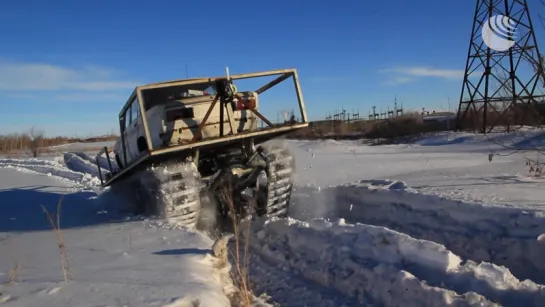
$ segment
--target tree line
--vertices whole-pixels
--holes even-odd
[[[46,137],[43,129],[32,128],[29,132],[18,133],[0,134],[0,153],[6,154],[15,153],[27,153],[34,157],[38,156],[49,147],[78,142],[83,143],[116,140],[114,139],[118,136],[110,135],[86,138],[75,138],[59,136],[51,137]]]

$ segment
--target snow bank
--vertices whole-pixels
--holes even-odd
[[[113,170],[115,170],[119,169],[119,168],[113,154],[111,156],[110,154],[110,159],[106,158],[106,156],[102,155],[98,158],[98,163],[101,169],[102,169],[109,172],[110,168],[110,163]],[[91,156],[84,152],[75,152],[71,153],[88,162],[92,163],[90,164],[96,165],[96,157],[95,155]]]
[[[69,182],[81,185],[87,187],[98,187],[100,184],[100,179],[96,176],[97,171],[95,170],[87,174],[86,170],[93,170],[90,168],[81,169],[76,166],[74,170],[70,169],[56,161],[32,159],[0,159],[0,167],[11,168],[24,172],[43,174],[43,175],[50,176],[65,182]]]
[[[73,153],[64,153],[64,162],[67,167],[72,170],[83,173],[89,174],[94,177],[99,177],[99,174],[97,166],[89,161],[83,159],[79,156]],[[104,176],[104,170],[102,170]]]
[[[506,268],[487,263],[478,264],[471,261],[462,264],[461,259],[443,246],[433,242],[416,239],[404,234],[382,227],[358,224],[349,226],[342,220],[335,224],[319,219],[315,219],[305,222],[290,219],[284,220],[275,219],[264,223],[263,228],[250,240],[252,248],[262,255],[291,270],[295,270],[307,278],[322,285],[334,288],[348,296],[357,298],[360,304],[376,304],[388,306],[441,306],[452,304],[459,306],[471,306],[477,302],[485,304],[480,306],[492,306],[492,300],[506,306],[543,306],[545,302],[545,288],[530,281],[520,282]]]
[[[438,242],[465,259],[490,262],[506,266],[519,278],[530,279],[541,283],[545,282],[545,243],[538,241],[538,237],[545,232],[545,218],[540,212],[529,212],[516,208],[491,207],[451,200],[436,196],[420,194],[398,181],[381,180],[371,180],[342,185],[319,190],[300,187],[296,189],[292,198],[295,202],[290,210],[290,216],[304,220],[320,217],[331,218],[344,218],[351,223],[362,223],[386,227],[409,235],[416,238]]]
[[[88,187],[96,187],[100,186],[100,182],[98,169],[92,158],[85,153],[79,152],[74,153],[68,152],[63,154],[62,158],[57,158],[53,161],[49,160],[33,159],[0,159],[0,167],[5,167],[14,168],[21,171],[39,173],[46,175],[55,177],[61,180],[72,182]],[[101,169],[103,177],[109,170],[105,156],[104,156],[101,164]],[[112,166],[114,168],[118,166],[114,162]]]
[[[517,149],[522,150],[530,150],[537,147],[542,148],[545,144],[545,131],[538,129],[530,129],[526,128],[511,132],[495,132],[485,135],[460,132],[442,132],[425,135],[414,142],[415,145],[426,146],[432,146],[463,145],[466,147],[471,146],[476,148],[483,147],[487,147],[497,151],[501,151]]]

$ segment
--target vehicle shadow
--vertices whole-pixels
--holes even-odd
[[[188,255],[205,255],[212,252],[210,249],[190,248],[187,248],[183,249],[176,249],[164,250],[152,253],[158,255],[169,255],[173,256]]]
[[[77,192],[66,194],[55,192],[47,191],[48,186],[32,186],[24,189],[6,189],[0,190],[0,232],[22,232],[52,230],[52,226],[49,222],[42,206],[47,210],[56,223],[57,206],[63,195],[64,197],[61,204],[60,221],[60,229],[85,227],[105,223],[112,223],[117,221],[111,214],[101,214],[100,210],[102,205],[100,199],[95,192]]]

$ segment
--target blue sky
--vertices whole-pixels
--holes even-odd
[[[358,109],[363,117],[374,104],[378,109],[393,105],[394,96],[408,108],[446,109],[450,96],[454,110],[458,102],[475,4],[474,0],[431,1],[427,0],[352,1],[296,1],[292,0],[262,1],[50,1],[20,1],[3,2],[0,8],[0,133],[22,131],[38,125],[50,135],[89,136],[117,131],[117,113],[135,85],[185,77],[185,64],[190,76],[223,76],[226,64],[233,74],[282,68],[298,68],[309,119],[322,118],[328,111],[344,106],[347,110]],[[529,0],[538,38],[543,37],[544,30],[537,21],[537,14],[545,10],[536,0]],[[276,117],[274,105],[266,110],[269,116]],[[280,101],[284,96],[280,94],[270,99]]]

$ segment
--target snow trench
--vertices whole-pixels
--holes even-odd
[[[281,220],[277,219],[254,225],[256,233],[250,240],[252,251],[279,265],[320,285],[333,288],[347,296],[357,300],[359,304],[368,304],[388,306],[496,306],[500,304],[504,306],[545,306],[545,295],[544,286],[528,281],[521,282],[510,273],[508,269],[489,263],[463,262],[461,258],[441,245],[434,242],[416,239],[404,234],[382,227],[358,224],[349,226],[341,219],[337,224],[320,219],[312,219],[308,222],[298,221],[290,218]]]
[[[80,168],[78,163],[72,161],[65,165],[55,161],[32,159],[0,159],[0,167],[11,168],[23,172],[36,173],[50,176],[62,181],[78,184],[87,187],[96,187],[100,185],[100,180],[96,175],[98,171],[95,166],[94,170],[89,167]]]
[[[81,157],[74,153],[64,153],[64,162],[66,166],[70,169],[78,172],[85,173],[89,174],[94,177],[99,177],[99,171],[97,166],[88,160]],[[105,170],[101,169],[104,175]]]
[[[66,152],[53,160],[29,159],[0,159],[0,167],[12,168],[24,172],[37,173],[53,177],[64,182],[68,182],[88,188],[99,189],[100,186],[99,171],[94,158],[82,152]],[[109,171],[108,160],[104,157],[99,157],[99,164],[103,178]],[[114,170],[119,166],[111,159],[112,167]]]
[[[541,284],[545,283],[545,242],[538,239],[545,231],[545,219],[540,212],[529,212],[516,208],[490,207],[450,200],[436,196],[419,194],[401,182],[381,180],[359,182],[324,189],[320,191],[314,188],[299,187],[294,193],[290,216],[302,220],[320,217],[333,219],[343,218],[350,223],[361,223],[386,227],[409,235],[416,238],[433,241],[443,245],[464,259],[489,262],[505,266],[517,277],[523,279],[530,279]]]
[[[103,155],[102,155],[98,157],[98,164],[100,168],[101,168],[103,172],[111,170],[110,169],[110,164],[113,171],[114,170],[120,169],[119,168],[113,154],[111,154],[110,157],[109,162],[107,157]],[[83,152],[74,152],[70,154],[72,154],[77,156],[86,162],[89,162],[95,166],[96,166],[97,160],[95,156],[89,156],[87,153]]]

